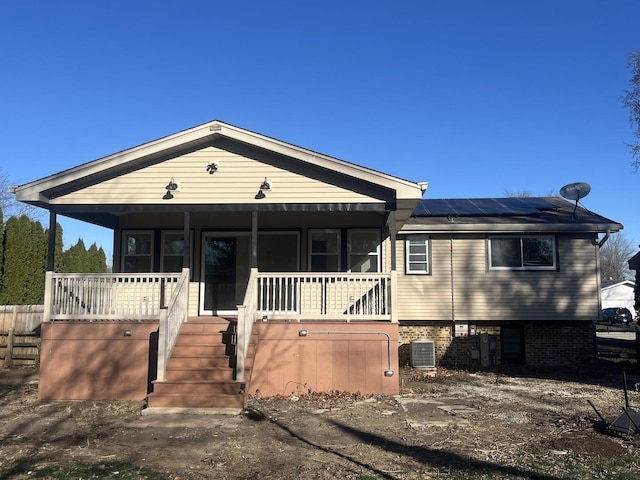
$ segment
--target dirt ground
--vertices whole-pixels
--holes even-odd
[[[625,402],[620,371],[599,371],[575,377],[525,372],[480,373],[439,369],[435,375],[405,367],[400,373],[401,393],[398,397],[316,394],[269,399],[252,398],[243,414],[235,416],[205,415],[142,415],[143,402],[44,402],[37,400],[37,371],[17,369],[0,369],[0,479],[53,478],[278,479],[311,478],[326,479],[510,478],[519,479],[594,478],[640,478],[640,436],[608,433],[586,400],[591,400],[608,422],[618,417]],[[628,375],[629,403],[640,410],[640,392],[634,391],[640,375]],[[91,476],[71,474],[73,465],[89,465]]]

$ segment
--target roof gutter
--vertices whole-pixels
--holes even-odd
[[[419,225],[411,224],[400,230],[397,234],[451,233],[449,232],[462,233],[513,233],[517,232],[522,233],[528,232],[532,233],[549,232],[571,232],[598,233],[605,232],[606,235],[602,242],[603,244],[609,234],[620,231],[623,225],[617,224],[550,224],[546,225],[538,224],[509,224],[511,225],[499,224],[494,225],[483,223],[485,224],[469,224],[465,225],[459,224],[437,225]]]

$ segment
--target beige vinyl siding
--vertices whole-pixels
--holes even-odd
[[[459,235],[452,238],[432,236],[432,275],[400,275],[398,280],[399,312],[398,318],[402,320],[447,320],[453,318],[458,321],[487,320],[592,320],[598,316],[598,285],[596,273],[596,251],[590,236],[579,237],[557,236],[558,271],[497,271],[487,269],[486,235],[468,236]],[[404,262],[404,242],[398,241],[399,271],[404,272],[404,264],[400,265],[400,258]],[[451,288],[451,272],[453,272],[453,296]],[[453,244],[453,262],[450,255]],[[452,310],[451,305],[452,296],[454,301]]]
[[[405,236],[399,236],[396,244],[397,258],[398,284],[397,288],[398,296],[398,320],[451,320],[451,285],[450,244],[449,239],[431,235],[431,274],[427,275],[419,274],[405,274]]]
[[[199,302],[200,282],[189,282],[189,295],[188,316],[197,316],[199,311]]]
[[[221,203],[228,204],[239,203],[243,204],[264,202],[303,203],[369,202],[380,202],[367,196],[263,163],[213,147],[207,148],[156,164],[60,197],[52,201],[53,204],[151,204],[168,202],[202,204]],[[162,200],[166,186],[171,179],[179,185],[172,200]],[[266,198],[259,200],[254,199],[266,177],[271,185],[271,190],[266,191]],[[218,171],[211,175],[205,169],[212,162],[218,164]]]

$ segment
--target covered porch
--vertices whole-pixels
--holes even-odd
[[[119,369],[135,364],[141,378],[145,373],[142,363],[156,382],[170,382],[166,375],[175,365],[175,347],[183,343],[188,323],[200,334],[221,318],[230,328],[221,333],[225,343],[232,337],[232,354],[226,361],[233,369],[233,379],[243,393],[261,377],[279,378],[277,387],[261,386],[261,391],[282,393],[285,384],[306,384],[310,364],[316,373],[330,362],[356,380],[373,364],[384,383],[362,389],[360,383],[347,389],[393,392],[391,373],[397,363],[397,322],[396,281],[397,271],[396,232],[404,225],[426,188],[426,183],[410,182],[217,121],[213,121],[88,163],[16,188],[17,199],[50,211],[49,252],[46,280],[44,330],[61,332],[51,336],[50,361],[61,362],[54,345],[75,334],[68,329],[82,325],[83,333],[98,325],[111,325],[106,335],[119,342],[133,339],[142,324],[146,336],[157,323],[157,340],[141,339],[150,357],[127,361]],[[60,215],[113,229],[113,273],[101,275],[55,273],[56,216]],[[114,367],[108,353],[94,352],[101,357],[99,372]],[[86,345],[103,344],[85,332],[76,337]],[[181,350],[209,351],[203,336],[196,348],[180,346]],[[80,359],[80,343],[68,351]],[[322,388],[345,387],[322,380]],[[264,347],[267,336],[274,340],[273,349]],[[303,359],[297,374],[289,368]],[[203,358],[192,358],[189,362],[202,366]],[[273,373],[257,372],[259,364]],[[229,356],[226,343],[220,350]],[[344,362],[345,344],[349,353]]]
[[[327,390],[343,389],[371,393],[394,393],[398,383],[392,378],[397,368],[397,324],[391,323],[391,274],[308,274],[262,273],[252,268],[243,301],[233,315],[189,317],[189,271],[186,267],[180,274],[47,274],[47,299],[43,329],[43,360],[40,390],[42,398],[143,398],[149,394],[149,406],[159,406],[152,397],[161,383],[176,384],[169,365],[185,323],[205,332],[217,331],[230,334],[220,341],[226,344],[226,361],[233,371],[224,381],[179,379],[180,388],[197,383],[208,385],[207,391],[214,392],[220,387],[233,392],[222,403],[234,405],[247,393],[269,396],[295,392],[301,388]],[[217,340],[207,337],[192,360],[206,369]],[[112,384],[107,394],[97,383],[111,384],[103,372],[115,369],[119,380],[132,376],[116,392]],[[177,404],[174,398],[170,406],[205,407],[186,394]],[[93,374],[83,373],[88,365],[97,370]],[[365,369],[358,374],[355,367]]]

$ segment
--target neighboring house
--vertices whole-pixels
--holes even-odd
[[[415,362],[425,352],[428,364],[487,365],[522,362],[533,365],[571,365],[593,359],[592,321],[599,312],[598,234],[618,231],[623,226],[559,199],[421,200],[427,184],[408,181],[215,121],[14,188],[18,200],[50,210],[50,241],[46,283],[39,392],[40,398],[149,398],[149,407],[182,407],[243,406],[245,394],[270,396],[295,392],[342,390],[365,393],[398,393],[398,359]],[[114,274],[61,274],[53,271],[57,214],[114,229]],[[415,345],[413,360],[407,351]]]
[[[628,262],[629,268],[631,271],[635,271],[640,270],[640,252],[637,252]]]
[[[604,286],[601,291],[602,309],[608,308],[619,307],[627,308],[631,313],[634,319],[637,318],[637,313],[634,307],[635,283],[631,281],[624,281],[613,284]]]

